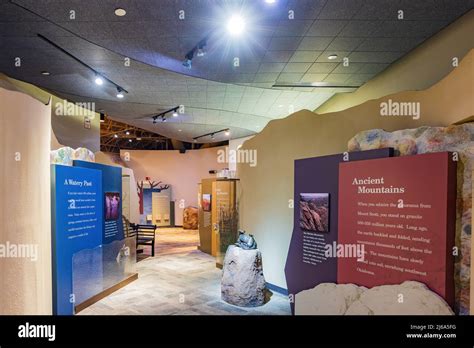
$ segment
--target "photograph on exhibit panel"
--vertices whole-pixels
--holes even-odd
[[[201,203],[203,211],[209,212],[211,211],[212,203],[212,195],[210,194],[202,194],[202,201]]]
[[[105,195],[105,220],[117,220],[119,217],[120,197],[120,193],[118,192],[106,192]]]
[[[299,202],[300,212],[300,229],[307,231],[311,231],[323,233],[329,232],[329,193],[301,193]]]

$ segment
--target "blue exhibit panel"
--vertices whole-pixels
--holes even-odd
[[[73,258],[75,253],[85,249],[92,249],[99,246],[102,240],[102,222],[103,218],[102,191],[102,173],[98,170],[58,165],[51,165],[52,230],[53,294],[53,314],[70,315],[74,314],[73,267]],[[90,275],[99,277],[102,271],[101,263],[95,265]]]
[[[108,244],[114,241],[123,239],[124,237],[122,219],[122,168],[115,166],[111,166],[97,163],[75,160],[73,163],[74,167],[79,167],[93,169],[101,171],[102,175],[102,206],[104,210],[102,244]]]

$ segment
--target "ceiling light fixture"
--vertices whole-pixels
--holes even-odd
[[[131,143],[132,141],[132,139],[127,140]]]
[[[332,54],[328,56],[329,61],[330,60],[334,60],[338,58],[338,55],[336,54]]]
[[[118,135],[116,134],[114,134],[114,138],[118,138]]]
[[[275,0],[265,0],[266,3],[271,4],[275,3],[277,1]]]
[[[230,135],[230,129],[226,128],[228,129],[222,129],[217,131],[204,134],[193,138],[194,142],[201,138],[210,136],[211,139],[214,139],[216,134],[218,134],[224,132],[225,132],[225,135]]]
[[[45,76],[50,76],[50,72],[46,71],[41,71],[41,74]]]
[[[159,118],[162,122],[166,122],[166,115],[171,112],[173,117],[178,117],[178,113],[177,112],[179,108],[179,106],[176,106],[176,107],[169,109],[156,115],[152,116],[153,122],[155,124],[157,119]]]
[[[103,84],[103,80],[100,76],[96,76],[95,81],[95,82],[97,85],[101,85]]]
[[[125,9],[121,8],[116,8],[114,12],[116,16],[122,17],[126,15],[126,13],[127,13]]]
[[[126,135],[130,135],[130,132],[128,131],[126,131]]]
[[[136,139],[137,141],[141,141],[143,139],[141,137],[137,137]]]
[[[117,98],[121,98],[125,97],[123,93],[128,93],[128,91],[119,85],[108,78],[102,75],[95,69],[78,58],[71,53],[47,38],[41,34],[37,34],[37,36],[58,50],[65,54],[79,63],[94,73],[95,79],[95,83],[100,84],[99,78],[102,82],[106,81],[116,87],[118,92]],[[46,72],[47,74],[42,75],[50,75]]]
[[[230,19],[227,24],[227,29],[231,35],[236,36],[240,35],[244,30],[245,26],[245,23],[241,16],[237,15],[233,15]]]
[[[124,98],[123,90],[121,88],[117,87],[117,93],[116,97],[120,99]]]

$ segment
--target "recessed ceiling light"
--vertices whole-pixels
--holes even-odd
[[[132,142],[132,139],[129,139],[129,142]]]
[[[130,135],[130,132],[128,131],[126,131],[126,135]]]
[[[233,15],[230,19],[227,24],[227,28],[231,35],[236,36],[240,35],[243,31],[245,26],[245,23],[241,16],[237,15]]]
[[[338,55],[336,54],[332,54],[328,56],[328,59],[331,60],[337,59]]]
[[[178,132],[182,132],[182,130],[180,129],[178,129]]]
[[[126,10],[122,8],[116,8],[114,12],[116,16],[122,17],[126,15]]]
[[[95,83],[98,85],[102,85],[103,83],[103,79],[99,76],[97,76],[95,80]]]
[[[45,76],[49,76],[50,74],[50,72],[46,71],[41,71],[41,74]]]
[[[113,135],[115,136],[113,137],[118,138],[118,135],[116,134]]]

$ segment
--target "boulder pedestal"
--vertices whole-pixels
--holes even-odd
[[[184,209],[183,214],[183,229],[190,229],[194,230],[198,229],[198,208],[189,206]]]
[[[265,280],[263,272],[261,252],[257,249],[245,250],[233,245],[228,247],[224,260],[221,284],[221,298],[226,302],[237,306],[248,307],[262,306],[265,302],[265,295],[266,291],[265,284]]]

